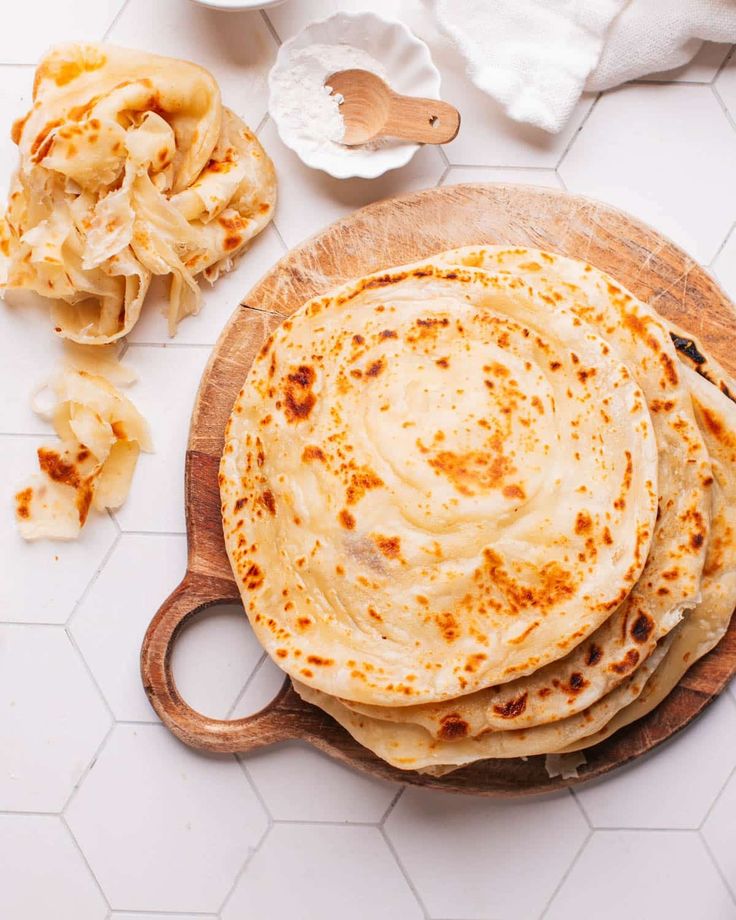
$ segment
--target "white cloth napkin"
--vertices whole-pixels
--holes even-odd
[[[699,49],[702,41],[736,42],[736,0],[430,0],[440,24],[467,60],[469,76],[480,88],[499,101],[513,120],[532,123],[552,133],[562,129],[584,89],[598,91],[650,73],[671,69],[689,61]]]

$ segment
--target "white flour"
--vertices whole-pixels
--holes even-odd
[[[381,63],[361,49],[346,45],[313,44],[290,52],[287,66],[272,75],[270,107],[275,117],[311,149],[339,148],[345,154],[361,154],[363,150],[378,147],[381,142],[373,142],[353,148],[340,145],[344,134],[344,121],[340,113],[341,96],[331,95],[329,88],[324,86],[325,79],[333,73],[341,70],[357,68],[371,71],[388,82],[388,77]]]

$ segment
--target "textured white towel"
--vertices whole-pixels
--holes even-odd
[[[468,62],[468,74],[479,87],[499,101],[511,118],[540,126],[551,133],[562,129],[584,89],[601,90],[646,74],[681,66],[694,56],[703,40],[736,42],[736,0],[429,0],[444,31],[452,38]]]

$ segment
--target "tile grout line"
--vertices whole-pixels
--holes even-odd
[[[442,187],[445,179],[449,174],[452,168],[449,164],[446,164],[443,169],[443,170],[436,183],[435,187],[438,188]]]
[[[340,828],[353,827],[366,827],[380,830],[380,822],[373,821],[351,820],[323,819],[316,819],[312,818],[308,819],[286,818],[279,819],[273,818],[274,826],[303,826],[336,827]]]
[[[736,131],[736,122],[724,100],[721,96],[716,85],[714,84],[709,84],[709,88],[719,104],[732,128]]]
[[[406,883],[413,895],[420,909],[423,913],[425,920],[431,920],[431,915],[423,901],[411,877],[400,858],[391,840],[384,827],[380,825],[377,829],[384,840],[393,857],[396,864]]]
[[[261,16],[265,23],[268,30],[276,42],[278,46],[281,46],[283,43],[276,29],[267,14],[266,9],[260,9]]]
[[[71,632],[67,624],[65,627],[65,634],[71,646],[82,662],[84,667],[102,701],[104,706],[107,711],[114,727],[116,721],[115,715],[100,686],[96,678]]]
[[[735,905],[736,903],[736,888],[732,887],[730,882],[710,846],[704,834],[698,830],[698,835],[703,846],[710,859],[711,863],[719,876],[722,880]]]
[[[51,622],[29,621],[10,621],[0,620],[0,626],[23,627],[39,627],[60,629],[66,629],[66,622]]]
[[[113,721],[108,729],[89,762],[86,766],[78,780],[74,785],[72,789],[64,803],[58,815],[63,816],[77,794],[86,778],[94,767],[107,744],[118,723]]]
[[[235,700],[226,712],[225,718],[229,720],[232,719],[233,714],[255,677],[260,670],[267,655],[268,654],[264,651],[250,674],[246,679],[244,684],[237,695]]]
[[[279,242],[283,248],[283,254],[289,253],[289,248],[286,243],[274,219],[271,223],[274,232]]]
[[[107,41],[110,35],[125,11],[129,4],[130,0],[124,0],[124,1],[110,24],[103,33],[102,41]]]
[[[720,75],[726,68],[736,52],[736,45],[733,45],[717,69],[714,75],[709,82],[711,86],[714,84]]]
[[[262,117],[254,131],[255,135],[260,135],[260,134],[268,123],[270,119],[268,109]]]
[[[598,93],[588,109],[576,131],[572,135],[563,150],[553,169],[557,172],[570,150],[573,144],[579,136],[601,99],[603,99],[604,91]]]
[[[181,911],[175,910],[150,910],[148,908],[142,912],[147,916],[150,914],[154,917],[181,917]],[[217,913],[210,910],[188,910],[186,913],[188,917],[216,917]],[[136,910],[132,910],[128,907],[113,908],[113,913],[122,915],[131,914],[135,917],[140,917],[142,911]]]
[[[733,777],[736,776],[736,766],[734,766],[725,781],[716,794],[713,799],[697,829],[702,831],[711,814]]]
[[[714,264],[720,256],[728,243],[736,227],[736,220],[730,226],[716,252],[706,267],[712,273],[711,269],[713,268]]]
[[[118,530],[111,545],[105,554],[96,570],[73,605],[72,609],[66,619],[64,624],[68,632],[79,608],[84,601],[103,571],[121,540],[123,534]]]
[[[590,827],[585,837],[564,873],[550,895],[537,920],[542,920],[549,911],[554,900],[560,891],[576,865],[581,855],[587,847],[590,840],[592,840],[596,831]]]
[[[658,80],[642,78],[638,78],[629,81],[622,85],[629,86],[637,86],[641,85],[646,86],[693,86],[695,87],[711,85],[714,78],[706,80]],[[612,89],[617,87],[611,87]]]
[[[259,803],[263,809],[267,819],[267,823],[269,828],[274,825],[275,820],[261,792],[247,768],[245,763],[238,754],[233,754],[234,759],[239,766],[245,778]]]
[[[556,178],[562,188],[562,190],[569,193],[568,187],[564,179],[557,168],[555,166],[554,173]]]
[[[575,791],[574,787],[568,787],[568,789],[574,802],[582,816],[588,827],[592,831],[594,828],[591,820],[582,802],[578,797]]]
[[[384,812],[378,824],[379,827],[383,827],[404,793],[406,786],[400,784],[399,788]]]
[[[237,755],[233,755],[244,774],[247,781],[264,809],[267,820],[265,830],[254,847],[250,848],[248,853],[238,872],[236,873],[232,884],[226,893],[217,912],[218,918],[232,897],[240,881],[245,875],[252,860],[262,847],[270,835],[274,826],[274,822],[272,817],[252,779]]]
[[[260,133],[267,123],[269,119],[269,114],[268,109],[261,118],[257,126],[254,130],[255,135],[261,134]]]
[[[116,518],[113,509],[109,508],[105,508],[105,513],[113,525],[119,537],[122,535],[122,530],[119,523]]]
[[[60,817],[60,812],[56,811],[41,811],[19,810],[9,810],[0,808],[0,816],[40,817]]]
[[[63,813],[59,813],[59,819],[72,841],[74,846],[80,855],[92,878],[104,902],[108,909],[108,913],[112,911],[112,906],[100,882],[79,843],[73,833]]]

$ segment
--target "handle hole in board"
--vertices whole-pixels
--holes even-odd
[[[207,717],[221,719],[235,717],[233,711],[263,663],[264,651],[254,636],[241,605],[220,603],[207,607],[191,616],[181,628],[174,641],[171,657],[171,667],[178,692],[191,708]]]
[[[439,127],[440,123],[440,118],[436,115],[431,115],[428,120],[429,121],[429,125],[433,128]]]

